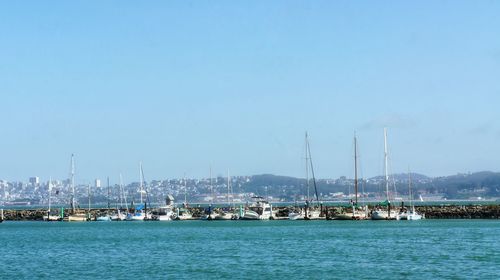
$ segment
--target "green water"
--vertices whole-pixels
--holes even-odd
[[[500,279],[500,220],[424,220],[411,222],[405,221],[214,221],[75,223],[53,222],[5,222],[0,225],[0,251],[2,258],[0,269],[0,279],[239,279],[457,279]]]

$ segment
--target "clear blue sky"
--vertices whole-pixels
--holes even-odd
[[[309,130],[317,177],[331,178],[343,175],[352,177],[352,137],[355,129],[359,137],[362,171],[365,176],[381,175],[383,168],[383,127],[388,126],[392,172],[404,172],[410,166],[413,171],[433,176],[485,170],[499,171],[500,147],[500,1],[434,1],[147,1],[26,1],[9,1],[0,3],[0,179],[25,180],[30,176],[68,178],[70,153],[76,154],[77,182],[83,182],[109,175],[114,183],[121,171],[127,181],[138,180],[138,161],[143,161],[146,179],[208,176],[210,164],[216,174],[225,174],[227,167],[234,176],[268,173],[303,177],[304,132]]]

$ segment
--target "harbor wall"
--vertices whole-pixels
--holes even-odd
[[[424,215],[426,219],[500,219],[500,205],[447,205],[445,206],[415,206],[417,212]],[[43,216],[47,215],[46,209],[34,209],[12,210],[4,210],[4,219],[12,221],[39,221],[43,220]],[[336,214],[341,213],[345,211],[349,211],[348,208],[338,207],[324,207],[323,210],[327,217],[332,217]],[[282,218],[287,217],[289,211],[289,207],[272,207],[277,218]],[[94,219],[99,216],[104,215],[109,211],[101,208],[99,209],[90,209],[91,218]],[[204,208],[198,207],[191,207],[190,210],[194,217],[200,217],[205,210]],[[67,217],[70,213],[70,209],[65,209],[63,214]],[[87,213],[88,210],[80,208],[79,213]],[[108,210],[112,213],[115,209]],[[399,206],[394,209],[399,209]]]

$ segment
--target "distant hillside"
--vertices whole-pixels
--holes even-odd
[[[415,193],[436,194],[441,194],[450,199],[455,199],[475,197],[500,197],[500,173],[490,172],[480,172],[469,174],[459,174],[450,176],[433,178],[417,173],[411,173],[412,185]],[[298,195],[302,195],[307,192],[305,179],[292,177],[265,174],[261,175],[250,176],[248,182],[243,183],[240,187],[246,192],[253,192],[259,195],[271,195],[277,197],[292,197]],[[318,179],[317,184],[318,192],[323,194],[341,192],[348,193],[353,191],[353,179],[336,180],[330,179]],[[382,188],[384,176],[376,176],[360,183],[360,187],[369,192],[380,192]],[[403,173],[391,175],[391,180],[395,181],[397,192],[405,196],[408,192],[408,174]]]

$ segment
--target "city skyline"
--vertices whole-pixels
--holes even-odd
[[[488,3],[425,1],[417,3],[393,3],[384,7],[375,3],[278,1],[274,3],[192,2],[175,1],[140,5],[110,1],[95,7],[95,3],[75,2],[53,6],[33,1],[29,7],[15,3],[0,3],[0,44],[0,93],[2,97],[0,179],[15,180],[38,176],[43,180],[69,177],[70,155],[75,154],[77,181],[116,178],[122,173],[126,182],[138,181],[139,161],[143,161],[146,180],[181,177],[207,178],[211,166],[215,175],[227,173],[238,175],[270,174],[304,177],[304,134],[308,130],[317,178],[351,177],[353,166],[352,138],[355,131],[359,140],[361,170],[365,178],[383,174],[383,127],[388,127],[391,173],[403,173],[410,167],[412,172],[433,176],[488,170],[498,171],[500,132],[499,118],[500,88],[497,81],[500,71],[500,38],[497,34],[499,3]]]

